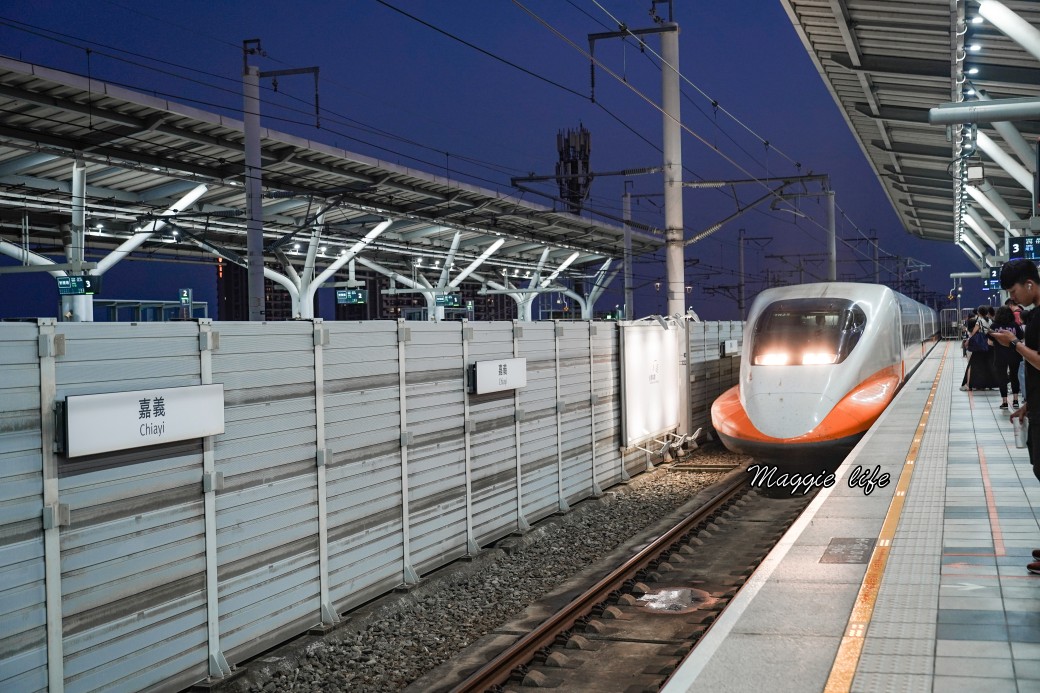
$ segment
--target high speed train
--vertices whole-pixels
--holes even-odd
[[[752,304],[745,328],[738,384],[719,397],[711,407],[712,424],[725,446],[732,451],[767,459],[842,459],[881,414],[936,340],[938,323],[935,311],[886,287],[874,284],[833,282],[791,286],[766,290]]]

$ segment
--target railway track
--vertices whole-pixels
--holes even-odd
[[[746,475],[729,476],[700,507],[597,582],[459,682],[443,687],[456,693],[529,690],[533,687],[588,691],[656,691],[690,651],[813,495],[768,497],[748,487]]]

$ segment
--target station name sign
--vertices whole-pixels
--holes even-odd
[[[526,358],[513,358],[509,359],[476,362],[470,366],[469,381],[469,392],[473,394],[482,394],[521,388],[527,386],[527,373]]]
[[[126,392],[68,396],[64,402],[65,453],[68,458],[199,438],[224,433],[224,393],[222,384],[161,388]]]

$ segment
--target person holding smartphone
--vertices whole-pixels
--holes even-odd
[[[1020,259],[1003,264],[1000,274],[1000,283],[1014,301],[1031,310],[1024,316],[1025,324],[1024,339],[1018,339],[1010,332],[992,332],[990,338],[1003,346],[1010,347],[1025,360],[1025,386],[1026,402],[1010,414],[1012,420],[1027,416],[1027,438],[1026,443],[1034,475],[1040,481],[1040,415],[1028,416],[1029,404],[1040,390],[1040,311],[1035,310],[1040,304],[1040,273],[1032,260]],[[1026,566],[1030,573],[1040,574],[1040,549],[1034,549],[1032,553],[1033,561]]]

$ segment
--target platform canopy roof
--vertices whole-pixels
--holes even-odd
[[[956,242],[977,265],[994,264],[1003,247],[1005,225],[1013,237],[1022,233],[1021,222],[1030,218],[1037,137],[1040,133],[1040,3],[1034,1],[996,0],[781,0],[794,26],[908,232],[927,239]],[[994,106],[1013,110],[1016,119],[1007,119],[1008,109],[998,114],[1005,121],[993,124]]]
[[[229,256],[246,257],[246,205],[244,181],[244,138],[242,121],[80,76],[0,57],[0,239],[51,256],[62,253],[62,225],[69,225],[73,162],[78,159],[86,165],[87,247],[101,252],[115,247],[202,183],[207,191],[136,252],[197,258],[217,251]],[[320,142],[261,128],[265,261],[278,251],[291,254],[297,242],[308,239],[318,213],[324,211],[323,254],[333,258],[384,219],[395,221],[361,256],[400,269],[420,258],[425,262],[446,258],[459,233],[455,262],[462,268],[499,240],[505,241],[487,260],[481,271],[530,268],[549,249],[544,265],[548,272],[578,253],[568,265],[572,271],[588,263],[623,257],[624,241],[621,223],[603,222],[524,201],[515,196],[359,155]],[[651,253],[664,243],[658,230],[636,225],[633,232],[633,254]]]

